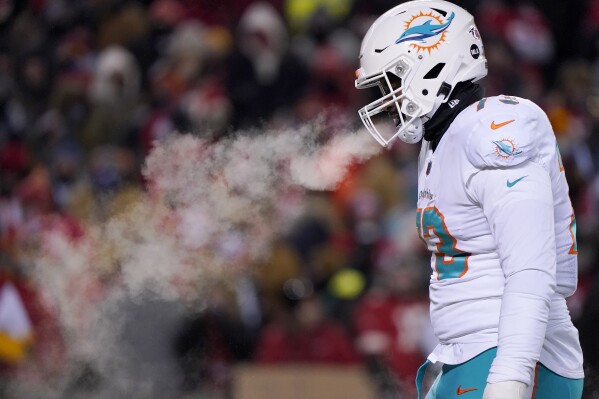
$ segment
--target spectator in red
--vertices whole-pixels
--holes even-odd
[[[291,311],[282,313],[279,317],[265,326],[259,339],[254,355],[255,362],[263,363],[327,363],[348,364],[357,362],[358,358],[346,333],[341,324],[332,319],[327,318],[318,295],[309,295],[298,300],[291,300]]]

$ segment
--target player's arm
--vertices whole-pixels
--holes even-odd
[[[488,386],[485,398],[502,398],[501,393],[490,395],[500,387],[516,392],[530,382],[543,345],[550,305],[550,299],[555,289],[555,273],[556,267],[553,201],[550,178],[542,166],[530,161],[526,161],[518,165],[501,168],[484,168],[472,177],[469,187],[482,208],[489,222],[495,241],[505,279],[505,284],[499,323],[498,350],[487,380]],[[521,384],[509,383],[517,380]],[[511,399],[518,396],[505,396]]]

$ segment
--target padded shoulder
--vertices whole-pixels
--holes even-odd
[[[466,136],[465,149],[468,160],[477,168],[498,168],[519,165],[527,160],[536,158],[540,143],[539,136],[543,133],[539,125],[547,118],[543,111],[531,101],[521,98],[502,95],[483,99],[479,102],[467,108],[461,124],[466,123],[472,127]]]

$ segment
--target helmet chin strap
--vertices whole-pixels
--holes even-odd
[[[444,103],[445,97],[444,95],[439,95],[436,99],[432,110],[428,113],[420,117],[415,117],[413,123],[409,125],[405,131],[398,136],[403,141],[409,144],[414,144],[420,141],[424,134],[424,124],[429,121],[442,104]]]
[[[439,109],[449,98],[452,91],[455,87],[446,82],[453,81],[459,69],[461,62],[463,56],[458,54],[449,64],[451,65],[446,74],[436,97],[431,111],[419,117],[414,118],[413,122],[398,136],[403,141],[409,144],[414,144],[421,140],[424,134],[424,124],[430,120]]]
[[[400,139],[406,143],[410,144],[414,144],[420,141],[424,135],[424,131],[422,118],[419,117],[414,119],[413,123],[410,124],[399,136]]]

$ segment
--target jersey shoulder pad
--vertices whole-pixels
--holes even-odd
[[[538,150],[540,130],[539,125],[546,117],[543,111],[529,100],[517,97],[501,95],[482,99],[465,110],[470,121],[471,130],[466,137],[465,148],[468,160],[477,168],[483,168],[508,167],[517,165],[536,157]]]

